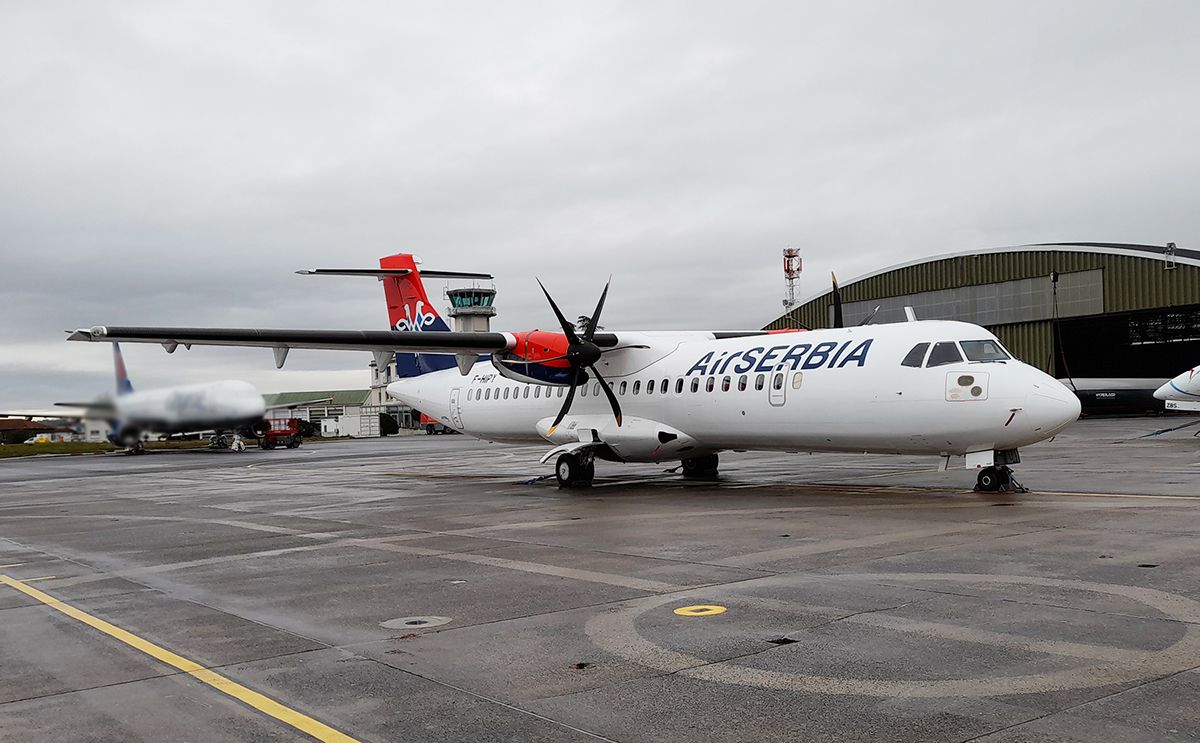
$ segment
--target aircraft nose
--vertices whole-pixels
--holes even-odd
[[[1047,375],[1035,385],[1027,397],[1027,408],[1034,431],[1047,437],[1054,435],[1079,418],[1081,411],[1081,402],[1074,392],[1056,380]]]

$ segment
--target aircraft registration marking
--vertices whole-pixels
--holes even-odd
[[[355,739],[318,721],[231,680],[192,661],[27,585],[22,581],[0,574],[0,584],[7,585],[68,616],[130,646],[143,653],[183,672],[219,691],[318,740],[337,743],[359,743]]]

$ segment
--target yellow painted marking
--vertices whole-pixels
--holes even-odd
[[[318,740],[340,743],[359,743],[356,740],[314,719],[287,707],[274,700],[237,683],[192,661],[59,600],[6,575],[0,575],[0,582],[13,588],[64,614],[106,634],[158,660],[183,672],[225,694]]]
[[[19,579],[21,583],[27,583],[32,582],[53,579],[57,577],[49,574],[49,576],[43,576],[31,578]]]
[[[696,617],[699,616],[709,616],[721,614],[727,611],[726,607],[715,605],[695,605],[676,608],[674,611],[675,615]]]

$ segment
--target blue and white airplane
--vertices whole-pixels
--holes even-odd
[[[235,451],[245,450],[240,436],[254,436],[262,425],[265,412],[264,399],[252,385],[244,381],[232,380],[174,386],[151,390],[135,391],[129,379],[119,344],[113,342],[113,353],[116,382],[116,396],[86,403],[54,403],[60,407],[78,410],[64,417],[82,419],[101,419],[108,422],[110,429],[108,436],[110,442],[123,447],[130,453],[142,453],[147,434],[173,434],[212,431],[233,433],[231,448]]]
[[[554,461],[557,480],[563,488],[592,482],[595,459],[618,462],[681,462],[684,476],[714,475],[722,450],[763,450],[898,454],[964,457],[966,467],[978,470],[978,488],[996,491],[1011,482],[1010,465],[1019,462],[1018,449],[1051,438],[1079,417],[1079,399],[1056,379],[1012,357],[994,335],[979,326],[960,322],[928,321],[807,331],[596,331],[609,289],[605,286],[588,330],[578,333],[543,287],[560,330],[521,332],[451,332],[428,299],[413,255],[399,254],[382,258],[379,269],[330,269],[306,272],[373,276],[383,282],[392,331],[352,331],[127,327],[97,326],[72,332],[70,340],[160,343],[170,352],[182,344],[272,347],[278,367],[292,348],[372,351],[381,369],[394,358],[401,379],[388,386],[388,394],[457,430],[490,441],[553,443],[542,462]]]

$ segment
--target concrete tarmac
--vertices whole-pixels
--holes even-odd
[[[974,473],[938,470],[938,461],[907,457],[726,453],[717,482],[685,481],[662,466],[598,463],[594,488],[560,492],[537,461],[544,448],[493,445],[453,435],[325,443],[294,450],[203,451],[0,460],[0,741],[160,741],[358,740],[363,741],[1200,741],[1200,439],[1186,417],[1081,421],[1054,441],[1024,450],[1017,475],[1032,494],[973,494]]]

